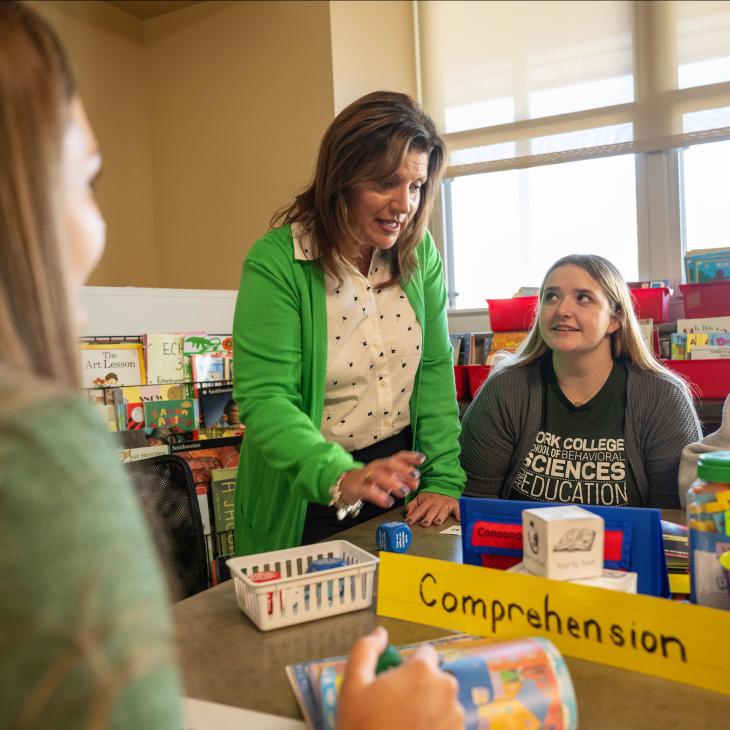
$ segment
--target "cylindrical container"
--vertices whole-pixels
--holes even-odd
[[[249,578],[256,583],[262,583],[280,579],[281,575],[279,571],[261,571],[250,574]],[[273,615],[273,591],[267,593],[267,609],[268,615]],[[281,595],[280,597],[280,604],[281,602]]]
[[[687,493],[687,522],[689,530],[691,598],[693,602],[703,605],[730,610],[730,600],[725,573],[720,563],[720,556],[730,550],[730,450],[704,454],[699,457],[697,469],[697,479]]]

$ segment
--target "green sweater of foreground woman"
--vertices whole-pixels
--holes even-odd
[[[178,730],[182,727],[179,678],[174,661],[167,591],[138,501],[117,459],[104,424],[80,397],[35,383],[25,383],[0,369],[0,573],[3,577],[0,615],[0,726],[12,728],[148,728]]]

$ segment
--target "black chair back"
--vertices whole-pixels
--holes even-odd
[[[165,568],[172,573],[173,583],[177,583],[171,587],[177,598],[189,597],[207,588],[209,584],[205,541],[197,496],[190,467],[182,457],[172,454],[168,454],[128,463],[125,466],[147,515]]]

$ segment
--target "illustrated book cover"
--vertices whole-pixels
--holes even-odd
[[[146,434],[151,435],[158,434],[162,438],[183,434],[187,435],[196,432],[198,425],[198,416],[197,401],[193,399],[183,399],[179,400],[168,400],[148,402],[143,403],[145,430]]]
[[[514,353],[526,338],[528,333],[527,331],[516,331],[514,332],[495,332],[491,341],[491,344],[487,355],[485,364],[491,366],[494,360],[494,356],[501,351],[505,351]]]
[[[196,333],[183,336],[183,364],[186,382],[194,379],[191,356],[204,354],[221,353],[225,352],[233,354],[233,338],[229,335],[211,335],[204,333]]]
[[[572,682],[563,658],[551,642],[542,638],[528,638],[506,642],[497,642],[479,637],[459,634],[430,642],[439,655],[441,668],[458,680],[458,698],[465,711],[464,730],[481,730],[485,728],[529,728],[533,730],[573,730],[578,727],[577,706]],[[336,657],[286,666],[286,673],[309,730],[334,730],[338,695],[343,677],[346,657]],[[419,645],[400,647],[399,653],[406,659]]]
[[[148,333],[143,336],[146,360],[147,384],[157,384],[178,383],[184,380],[183,349],[183,336],[179,334]]]
[[[234,554],[235,497],[237,468],[226,468],[211,470],[211,490],[213,506],[215,530],[217,538],[216,550],[219,555]]]
[[[103,386],[137,385],[146,383],[143,348],[141,343],[130,343],[126,342],[101,344],[83,342],[79,344],[81,359],[82,386],[88,388]]]

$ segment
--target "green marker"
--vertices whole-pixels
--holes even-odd
[[[403,660],[399,652],[392,644],[388,643],[378,660],[375,671],[378,674],[389,669],[394,668],[402,664]]]

